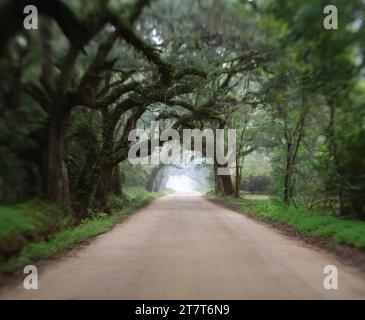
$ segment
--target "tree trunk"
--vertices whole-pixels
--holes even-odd
[[[240,197],[240,190],[241,178],[241,174],[242,166],[239,165],[239,159],[237,155],[236,158],[236,168],[235,185],[235,197],[238,198]]]
[[[153,168],[151,173],[147,181],[146,185],[146,189],[151,192],[154,191],[154,183],[161,169],[165,167],[165,164],[161,163],[159,165]]]
[[[219,167],[217,163],[215,163],[214,166],[215,189],[215,191],[216,195],[217,194],[221,193],[227,196],[230,196],[235,194],[235,189],[233,185],[232,180],[230,175],[218,175],[218,169]]]
[[[214,178],[222,183],[220,185],[218,181],[218,186],[219,190],[223,190],[222,191],[225,196],[231,196],[235,194],[235,189],[233,185],[232,180],[230,175],[218,175],[219,168],[223,168],[227,167],[228,164],[223,165],[219,165],[215,159],[215,174],[216,178]]]
[[[89,162],[91,163],[87,163],[84,169],[82,174],[79,179],[78,185],[78,189],[77,198],[78,204],[76,207],[76,214],[80,220],[87,217],[89,213],[88,210],[92,205],[95,195],[97,187],[100,177],[102,173],[101,167],[96,165],[96,163],[92,161]]]
[[[214,174],[215,190],[215,194],[224,194],[224,189],[222,180],[218,174],[218,165],[215,160],[214,165]]]
[[[213,169],[214,173],[213,171],[214,177],[214,189],[216,196],[219,192],[218,179],[217,170],[217,166],[215,162],[214,164]]]
[[[349,214],[351,210],[350,211],[350,206],[346,202],[344,195],[344,191],[345,189],[343,181],[343,175],[341,170],[340,161],[338,155],[336,138],[335,113],[336,110],[334,101],[330,100],[328,103],[330,110],[330,122],[328,130],[330,149],[331,155],[333,159],[335,174],[336,178],[335,179],[335,185],[337,189],[338,200],[340,207],[340,214],[345,216]]]
[[[234,189],[231,177],[230,175],[221,175],[219,176],[222,182],[224,195],[227,196],[235,195],[234,194]]]
[[[113,171],[113,175],[111,189],[112,193],[117,196],[121,196],[122,194],[122,178],[120,172],[119,166],[116,166]]]
[[[67,163],[66,140],[66,134],[69,118],[69,112],[65,112],[63,108],[57,108],[56,106],[54,114],[51,114],[50,123],[49,123],[47,140],[45,146],[43,161],[44,174],[45,178],[45,191],[47,198],[57,202],[60,205],[66,210],[70,209],[70,200],[69,181]]]
[[[49,121],[47,125],[47,134],[44,138],[45,142],[42,162],[45,181],[45,195],[51,200],[55,201],[66,210],[70,209],[70,197],[68,171],[67,165],[66,138],[66,133],[69,121],[70,111],[67,99],[55,89],[54,66],[52,58],[53,57],[52,42],[52,20],[46,17],[42,17],[40,25],[40,31],[43,57],[42,61],[40,81],[52,101],[51,103],[48,102],[43,106],[49,114]]]
[[[236,169],[235,184],[235,197],[238,198],[240,197],[240,184],[241,178],[240,180],[239,169],[237,165]]]
[[[289,206],[290,202],[291,179],[292,165],[292,154],[291,156],[292,150],[292,146],[291,142],[287,142],[287,146],[286,163],[286,168],[284,178],[284,184],[283,201],[285,206]]]
[[[108,169],[104,170],[100,178],[96,188],[95,197],[99,201],[103,208],[107,208],[108,202],[108,198],[110,193],[113,175],[113,169],[115,168],[106,168]]]

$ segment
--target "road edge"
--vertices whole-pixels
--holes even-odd
[[[365,252],[359,249],[346,245],[339,245],[332,238],[317,237],[298,231],[294,227],[247,212],[249,211],[242,212],[235,206],[226,202],[222,199],[209,196],[203,196],[203,198],[210,202],[222,207],[243,215],[255,221],[278,231],[282,234],[292,239],[300,240],[306,245],[316,250],[323,250],[333,255],[343,264],[358,268],[360,271],[365,272]]]

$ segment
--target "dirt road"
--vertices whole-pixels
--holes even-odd
[[[353,267],[343,265],[330,254],[304,246],[299,240],[291,239],[283,235],[278,231],[256,222],[242,215],[216,205],[205,200],[197,194],[172,194],[157,200],[106,234],[99,236],[86,246],[72,251],[62,258],[47,263],[40,269],[38,290],[25,290],[22,285],[3,289],[0,298],[47,298],[76,299],[86,298],[183,299],[251,299],[312,298],[316,299],[333,298],[365,298],[365,275]],[[323,268],[329,264],[337,266],[339,275],[338,290],[325,290],[323,286]]]

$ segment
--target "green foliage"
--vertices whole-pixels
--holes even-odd
[[[249,176],[244,178],[241,184],[241,188],[245,191],[247,191],[251,193],[266,194],[268,191],[269,186],[271,182],[271,180],[270,176]]]
[[[144,199],[149,197],[150,193],[145,189],[142,187],[131,187],[123,190],[123,200],[124,198],[126,202],[133,203],[133,202],[138,200],[139,199]]]
[[[262,149],[262,152],[254,152],[246,156],[243,164],[244,166],[242,174],[243,178],[251,176],[269,176],[272,174],[271,161],[272,155],[270,151],[270,149]]]
[[[38,241],[43,239],[47,239],[49,235],[58,231],[70,224],[71,220],[62,210],[53,203],[36,200],[14,205],[0,206],[0,256],[6,256],[19,250],[28,243],[34,241]]]
[[[127,160],[121,164],[120,169],[122,173],[123,177],[122,182],[127,188],[132,187],[144,187],[146,183],[148,175],[148,167],[140,165],[134,165],[130,164]]]
[[[292,184],[290,190],[295,201],[307,207],[328,210],[352,217],[364,217],[365,206],[362,195],[365,189],[364,178],[364,146],[363,106],[364,96],[358,88],[362,82],[359,62],[364,59],[363,20],[358,17],[364,14],[359,8],[361,1],[333,1],[339,12],[339,29],[334,33],[323,28],[323,8],[327,5],[326,1],[311,0],[304,2],[297,0],[289,1],[279,0],[268,2],[265,6],[265,14],[260,22],[261,31],[271,35],[269,40],[272,47],[276,49],[278,54],[275,64],[269,64],[270,73],[264,77],[264,91],[269,113],[273,117],[272,126],[269,130],[278,146],[273,149],[272,168],[273,182],[271,189],[274,195],[282,197],[284,190],[284,180],[287,175],[287,141],[292,139],[301,111],[301,104],[305,103],[310,108],[305,120],[305,128],[298,150],[290,180]],[[283,135],[285,129],[287,137]]]

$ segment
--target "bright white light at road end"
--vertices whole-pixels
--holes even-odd
[[[196,191],[198,186],[196,182],[185,175],[180,175],[178,176],[170,176],[167,181],[166,183],[166,187],[167,189],[171,189],[180,192],[191,192]]]

